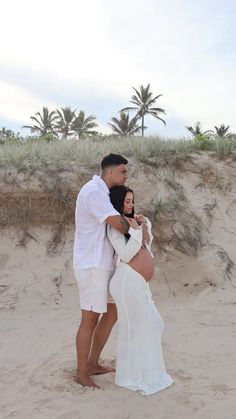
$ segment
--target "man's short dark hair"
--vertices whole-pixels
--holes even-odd
[[[102,159],[101,164],[102,170],[110,166],[117,166],[123,164],[128,164],[128,160],[124,158],[124,157],[120,155],[114,154],[110,153],[112,154],[110,154],[106,156]]]

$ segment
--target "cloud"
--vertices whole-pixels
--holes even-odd
[[[43,106],[53,107],[68,106],[84,109],[87,113],[96,115],[101,124],[106,124],[112,116],[116,115],[120,108],[127,105],[133,93],[132,86],[146,85],[150,83],[154,94],[163,94],[156,104],[166,110],[167,127],[152,119],[148,120],[150,126],[149,133],[160,132],[164,135],[177,135],[186,134],[185,125],[193,124],[199,119],[205,129],[222,123],[229,124],[232,130],[236,130],[236,124],[234,115],[236,90],[235,76],[236,68],[236,57],[235,53],[236,33],[234,22],[236,3],[230,0],[225,0],[223,9],[221,1],[200,0],[196,3],[185,0],[141,0],[119,1],[115,8],[113,2],[106,0],[88,0],[84,2],[76,0],[56,1],[41,0],[39,7],[35,8],[35,3],[29,0],[4,2],[4,17],[0,30],[0,35],[4,42],[1,49],[0,66],[0,88],[4,93],[4,102],[0,109],[0,113],[3,117],[21,120],[32,114]],[[13,29],[9,30],[9,20]]]

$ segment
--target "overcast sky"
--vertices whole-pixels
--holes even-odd
[[[137,87],[150,83],[151,90],[155,95],[162,94],[156,105],[166,110],[166,128],[161,122],[154,119],[147,119],[146,123],[149,127],[147,134],[158,134],[166,136],[176,136],[188,135],[185,126],[201,120],[204,131],[222,123],[230,125],[232,131],[236,131],[236,0],[230,0],[85,0],[40,0],[0,0],[1,10],[0,41],[0,125],[25,133],[20,126],[31,123],[29,117],[46,106],[51,110],[66,106],[95,115],[102,129],[108,133],[107,122],[123,107],[128,106],[133,91],[132,86]]]

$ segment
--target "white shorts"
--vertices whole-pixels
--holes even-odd
[[[109,282],[113,273],[114,272],[99,268],[91,268],[89,269],[79,269],[75,271],[75,276],[78,284],[80,297],[80,309],[85,310],[92,311],[98,313],[107,313],[107,303],[114,303],[113,299],[109,293]]]

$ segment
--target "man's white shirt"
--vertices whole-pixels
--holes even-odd
[[[110,216],[120,215],[114,208],[110,201],[109,194],[109,190],[106,184],[101,178],[100,176],[95,175],[92,179],[82,187],[77,197],[75,215],[75,235],[73,255],[73,270],[95,268],[100,268],[112,271],[113,269],[113,262],[114,250],[107,237],[105,220]]]

